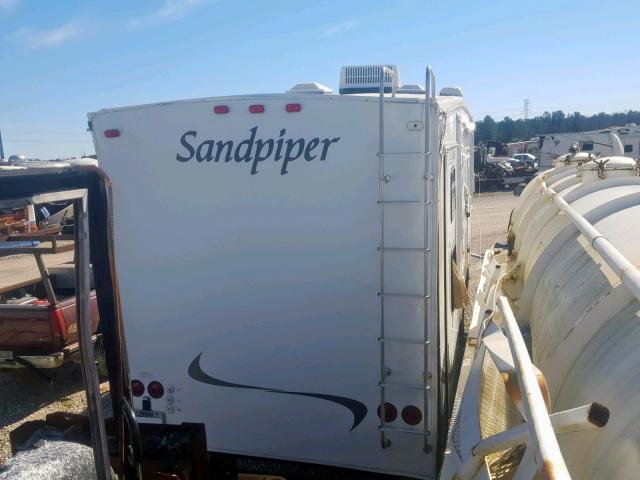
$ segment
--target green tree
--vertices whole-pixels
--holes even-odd
[[[476,131],[475,138],[477,143],[485,143],[489,141],[498,141],[504,143],[528,140],[535,136],[556,133],[578,132],[603,129],[613,126],[623,126],[629,123],[640,124],[640,111],[631,111],[608,114],[603,112],[590,116],[585,116],[577,112],[567,115],[560,110],[551,113],[546,111],[541,115],[530,119],[522,119],[514,120],[508,117],[498,122],[488,115],[476,123]]]
[[[515,123],[510,117],[505,117],[502,121],[498,123],[498,141],[502,143],[507,143],[512,142],[514,137]]]
[[[548,133],[564,133],[566,130],[566,120],[565,115],[562,111],[558,110],[559,111],[554,111],[551,115],[551,132]]]

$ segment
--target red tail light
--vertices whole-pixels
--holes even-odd
[[[132,380],[131,385],[131,391],[133,396],[135,397],[139,397],[143,395],[145,389],[144,385],[141,381],[137,380]]]
[[[229,113],[230,110],[228,106],[226,105],[217,105],[219,106],[214,106],[214,108],[213,110],[215,114],[225,114]]]
[[[107,138],[115,138],[120,136],[120,131],[116,129],[110,129],[104,131],[104,136]]]
[[[286,104],[285,110],[288,112],[300,112],[301,110],[301,104],[297,103],[289,103],[291,104]]]
[[[422,414],[421,410],[417,407],[412,405],[410,405],[403,408],[401,414],[402,418],[404,422],[410,425],[415,425],[419,424],[422,420]]]
[[[397,409],[393,404],[389,403],[385,403],[384,414],[385,412],[385,421],[388,422],[393,422],[397,417]],[[378,416],[382,419],[382,415],[381,406],[378,406],[377,411]]]
[[[250,105],[249,108],[249,112],[252,113],[262,113],[266,110],[265,109],[264,105],[258,104],[254,104],[256,105]]]
[[[50,317],[50,323],[52,327],[52,331],[54,334],[63,338],[66,338],[68,333],[65,320],[64,315],[61,309],[52,306],[50,310],[49,319]]]
[[[157,381],[153,381],[148,384],[147,389],[147,390],[149,394],[152,398],[158,399],[162,397],[164,393],[164,388],[162,384]]]

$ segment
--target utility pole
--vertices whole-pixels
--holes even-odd
[[[0,159],[3,159],[4,157],[4,152],[2,139],[1,130],[0,133]]]
[[[524,101],[523,112],[523,116],[525,120],[528,120],[529,119],[530,107],[530,100],[527,98],[525,98]]]

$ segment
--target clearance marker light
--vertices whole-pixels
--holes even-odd
[[[110,129],[104,131],[104,136],[107,138],[115,138],[120,136],[120,131],[116,129]]]
[[[264,105],[258,104],[254,104],[256,105],[250,105],[249,108],[249,112],[252,113],[262,113],[266,110],[265,109]]]
[[[214,108],[213,110],[215,114],[225,114],[229,113],[230,110],[228,106],[226,105],[217,105],[219,106],[214,106]]]
[[[290,113],[295,112],[300,112],[301,110],[301,104],[297,103],[289,103],[291,104],[286,104],[285,110]]]

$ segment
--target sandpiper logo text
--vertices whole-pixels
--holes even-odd
[[[324,161],[327,157],[331,145],[340,141],[340,137],[321,139],[317,137],[308,140],[303,138],[286,138],[286,129],[281,129],[277,138],[258,139],[258,127],[254,127],[249,130],[249,137],[236,144],[232,141],[208,139],[199,140],[197,131],[186,131],[179,140],[184,150],[176,155],[176,160],[185,163],[195,159],[196,162],[218,162],[227,163],[231,162],[251,164],[251,175],[259,174],[260,163],[269,160],[280,162],[280,175],[286,175],[290,167],[290,163],[296,160],[310,162],[315,160]]]

